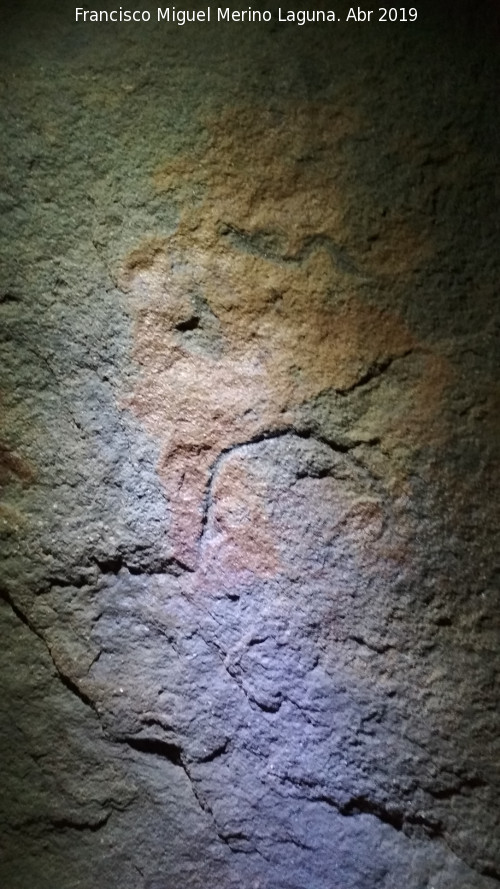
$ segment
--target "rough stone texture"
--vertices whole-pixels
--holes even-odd
[[[491,3],[420,6],[417,26],[213,26],[76,26],[60,4],[28,3],[2,14],[2,188],[0,523],[2,547],[0,882],[7,889],[196,889],[493,889],[500,880],[499,564],[498,209],[498,14]]]

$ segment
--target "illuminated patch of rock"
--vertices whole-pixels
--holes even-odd
[[[165,241],[157,239],[140,245],[127,257],[120,279],[136,318],[135,354],[142,373],[129,404],[162,446],[159,469],[172,507],[174,551],[179,560],[194,567],[210,476],[217,457],[236,445],[285,430],[312,431],[300,409],[321,395],[332,393],[349,394],[413,352],[423,351],[422,376],[411,391],[411,403],[396,424],[389,420],[378,436],[403,438],[408,444],[430,434],[442,391],[451,375],[444,359],[421,346],[400,318],[361,299],[363,273],[340,245],[349,240],[342,217],[342,207],[348,199],[336,182],[335,163],[353,123],[327,107],[292,107],[287,117],[276,119],[264,109],[235,109],[213,123],[204,155],[173,160],[155,175],[159,190],[173,189],[183,208],[178,231]],[[400,252],[407,268],[420,254],[406,250]],[[186,192],[195,182],[202,196],[193,201]],[[249,172],[247,145],[255,144]],[[376,436],[365,433],[360,440]]]

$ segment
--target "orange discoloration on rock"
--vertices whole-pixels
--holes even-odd
[[[409,386],[406,394],[393,407],[392,411],[381,417],[381,410],[377,414],[377,423],[387,451],[402,445],[410,449],[414,448],[417,443],[421,445],[430,444],[437,446],[442,445],[448,436],[450,431],[448,419],[443,417],[439,408],[442,403],[447,389],[452,383],[454,376],[452,368],[447,360],[438,354],[421,352],[421,376]]]
[[[394,422],[393,427],[388,430],[388,439],[402,440],[412,444],[419,441],[423,443],[442,444],[447,437],[449,430],[447,424],[443,422],[439,407],[442,403],[446,390],[452,383],[454,376],[452,368],[449,363],[444,357],[434,353],[424,354],[424,368],[420,378],[411,389],[411,406],[405,415],[400,415],[398,422]]]
[[[215,562],[222,573],[234,576],[248,571],[260,577],[273,577],[282,568],[277,547],[276,534],[265,508],[266,491],[263,481],[255,476],[241,460],[231,462],[220,474],[212,491],[213,503],[211,518],[210,537],[206,544],[204,552],[204,561],[208,570],[211,562]]]
[[[33,482],[36,476],[34,468],[30,462],[5,446],[0,444],[0,486],[4,486],[14,478],[25,484],[29,484]]]
[[[156,171],[155,183],[158,190],[178,189],[181,184],[183,201],[188,200],[194,212],[184,212],[181,227],[186,231],[201,219],[204,228],[210,216],[212,222],[224,221],[245,231],[272,231],[285,254],[291,255],[301,249],[306,238],[312,235],[338,237],[342,226],[343,204],[335,156],[346,136],[360,128],[352,113],[310,103],[290,108],[288,115],[277,114],[267,109],[241,106],[228,109],[217,118],[207,119],[209,141],[202,154],[172,159]],[[203,187],[208,194],[201,213],[196,206],[196,190],[194,200],[189,201],[194,186]]]
[[[333,158],[357,122],[326,107],[312,109],[298,107],[288,118],[275,118],[271,112],[252,109],[232,109],[211,125],[211,137],[203,155],[174,158],[156,172],[155,183],[159,190],[175,189],[184,203],[179,228],[170,238],[146,240],[124,259],[119,281],[135,312],[135,358],[142,371],[128,404],[163,446],[158,469],[173,508],[173,543],[177,558],[194,566],[202,527],[202,508],[214,461],[223,450],[261,435],[293,426],[297,421],[297,409],[324,391],[348,392],[373,371],[419,346],[402,320],[358,298],[359,276],[343,269],[338,246],[345,241],[341,192]],[[421,245],[407,233],[406,244],[399,246],[398,274],[421,253]],[[394,260],[396,235],[377,250],[385,274]],[[417,397],[428,401],[430,411],[437,400],[426,391]]]

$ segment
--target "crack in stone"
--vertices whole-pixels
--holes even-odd
[[[315,780],[308,781],[288,775],[283,775],[281,780],[307,792],[306,798],[310,801],[322,803],[328,805],[341,815],[345,817],[351,817],[363,814],[371,815],[383,823],[387,824],[397,831],[406,833],[410,828],[418,826],[424,829],[429,838],[433,839],[437,838],[444,839],[442,822],[435,822],[418,815],[407,814],[399,808],[389,808],[371,799],[367,795],[359,794],[354,796],[342,803],[333,796],[326,793],[310,796],[309,792],[314,791],[318,785]]]
[[[241,840],[251,842],[249,838],[242,833],[229,834],[222,831],[218,824],[217,819],[212,808],[205,798],[201,795],[196,787],[196,784],[185,761],[181,755],[179,763],[190,782],[193,794],[201,810],[211,818],[217,836],[230,850],[234,854],[240,853],[250,854],[254,853],[257,854],[266,860],[262,853],[254,846],[248,849],[234,848],[230,841]]]
[[[174,557],[161,560],[159,563],[151,565],[143,564],[132,564],[120,555],[112,555],[100,559],[94,558],[92,563],[88,566],[68,568],[69,578],[51,575],[35,591],[35,595],[41,595],[55,588],[72,588],[79,589],[97,584],[102,577],[116,576],[123,570],[127,571],[130,575],[147,577],[168,575],[177,577],[185,573],[192,573],[194,569]],[[71,577],[71,570],[80,571],[79,575]]]
[[[201,529],[198,540],[198,546],[202,544],[208,522],[210,511],[213,505],[213,498],[212,494],[214,483],[225,460],[234,453],[246,447],[282,438],[288,436],[293,436],[299,439],[314,441],[327,447],[335,454],[346,454],[362,444],[377,444],[380,439],[374,439],[368,442],[356,440],[348,444],[342,443],[318,434],[310,429],[298,429],[294,426],[289,425],[273,430],[263,431],[248,439],[231,445],[221,450],[211,465],[202,505]]]
[[[233,834],[225,834],[220,828],[212,808],[198,790],[185,759],[182,748],[178,745],[156,739],[120,738],[118,743],[125,743],[133,749],[148,755],[154,755],[166,759],[174,765],[182,769],[190,784],[193,795],[199,807],[204,814],[209,816],[214,826],[217,837],[234,853],[251,853],[262,854],[254,847],[247,849],[236,849],[231,845],[231,841],[240,840],[250,841],[250,839],[241,833]],[[222,746],[199,762],[210,762],[222,754],[227,748],[229,741],[227,740]]]
[[[437,800],[449,800],[456,796],[464,795],[474,790],[488,786],[488,782],[478,776],[463,780],[458,786],[442,788],[441,790],[429,788],[428,791],[431,796]]]
[[[440,839],[455,856],[474,871],[500,883],[500,872],[487,865],[483,867],[462,858],[447,842],[445,829],[440,821],[432,821],[421,816],[406,814],[400,809],[391,810],[363,795],[352,796],[347,802],[341,803],[331,796],[323,793],[316,796],[307,796],[310,801],[326,804],[345,817],[368,814],[397,831],[408,833],[414,827],[422,827],[430,839]],[[239,841],[252,842],[244,833],[224,833],[219,827],[212,808],[197,788],[180,745],[155,738],[124,738],[118,740],[141,753],[162,757],[183,770],[190,784],[194,796],[202,812],[210,816],[219,839],[234,853],[257,854],[267,861],[266,856],[254,846],[248,849],[236,848],[232,844]],[[0,588],[0,597],[10,608],[19,621],[45,645],[58,677],[64,686],[99,717],[95,704],[58,666],[45,639],[4,588]],[[79,821],[69,818],[49,819],[53,829],[97,832],[107,824],[113,812],[109,811],[97,822]],[[472,789],[485,785],[481,779],[472,779],[457,788],[432,794],[436,798],[447,799],[462,792],[462,788]],[[223,650],[212,641],[229,675],[248,700],[257,703],[230,672],[224,662],[226,656]],[[306,782],[284,775],[283,780],[293,786],[311,791],[316,786],[315,782]],[[226,752],[229,744],[227,740],[200,762],[211,762]]]
[[[31,828],[35,828],[39,831],[68,831],[87,832],[96,833],[104,828],[110,820],[112,813],[112,809],[104,812],[102,816],[94,820],[81,820],[71,816],[54,817],[49,815],[45,816],[41,814],[39,818],[30,818],[16,824],[14,828],[16,830],[25,832]]]
[[[359,795],[352,797],[345,803],[341,803],[331,796],[326,794],[321,794],[317,796],[306,796],[310,801],[322,803],[331,807],[343,817],[351,817],[363,814],[367,814],[388,825],[398,832],[402,832],[411,838],[411,829],[419,827],[424,830],[429,840],[439,840],[464,864],[473,871],[496,881],[500,882],[500,872],[487,865],[483,867],[472,861],[468,861],[457,853],[448,842],[445,828],[441,821],[433,821],[423,816],[408,814],[398,808],[390,809],[364,795]],[[299,788],[310,790],[315,787],[315,782],[307,782],[287,776],[283,776],[282,780]]]
[[[303,842],[296,838],[290,837],[284,838],[276,838],[276,842],[282,845],[292,845],[302,850],[309,852],[315,852],[315,847],[309,845]]]
[[[91,564],[68,567],[68,577],[53,575],[46,578],[34,591],[34,596],[41,596],[56,588],[64,589],[68,588],[81,589],[94,586],[103,578],[117,576],[121,570],[127,571],[130,575],[147,577],[158,576],[171,576],[178,577],[186,573],[191,573],[195,570],[175,557],[163,559],[158,563],[152,565],[142,564],[132,564],[120,555],[112,555],[100,559],[94,558]],[[72,576],[73,571],[79,573]]]
[[[384,654],[390,650],[399,650],[395,646],[388,643],[377,644],[372,642],[367,642],[360,634],[346,635],[346,641],[352,641],[378,654]]]
[[[0,599],[4,601],[11,609],[14,614],[25,627],[43,643],[48,653],[59,679],[64,686],[83,703],[99,716],[96,705],[90,697],[83,692],[77,684],[66,674],[61,669],[54,658],[51,649],[42,633],[38,630],[23,611],[14,601],[8,592],[2,587],[0,590]]]
[[[95,822],[79,821],[69,818],[50,819],[50,823],[53,828],[60,831],[64,830],[68,830],[97,832],[106,826],[111,816],[112,812],[110,811],[102,815],[104,816]]]
[[[102,575],[117,575],[123,569],[127,570],[131,575],[147,576],[158,575],[163,576],[167,574],[178,576],[183,573],[192,573],[194,569],[184,563],[180,560],[174,557],[162,560],[159,565],[153,565],[147,566],[130,564],[120,555],[115,555],[101,560],[95,559],[95,563]]]
[[[41,361],[55,383],[57,393],[60,398],[60,402],[68,417],[80,436],[85,436],[85,432],[84,428],[78,421],[70,405],[68,400],[65,396],[61,385],[62,381],[60,377],[54,369],[50,360],[37,348],[32,345],[28,344],[23,340],[22,345],[24,349],[34,355],[39,362]]]
[[[120,743],[124,743],[141,753],[148,755],[154,755],[165,759],[174,765],[182,769],[190,784],[193,795],[202,812],[210,817],[214,825],[216,833],[220,840],[231,848],[228,840],[218,826],[213,810],[207,801],[199,792],[187,764],[180,745],[167,742],[158,739],[125,737],[117,740]],[[221,749],[213,756],[209,756],[205,761],[209,761],[222,753]],[[224,749],[228,746],[226,741]]]
[[[261,703],[246,690],[242,682],[240,682],[237,676],[233,674],[226,663],[228,654],[214,639],[207,640],[202,633],[198,631],[200,635],[207,647],[215,649],[222,665],[228,675],[250,704],[255,704],[260,711],[267,713],[277,713],[283,703],[284,697],[271,705],[266,705]]]
[[[335,392],[342,396],[347,396],[358,389],[366,386],[370,383],[384,374],[396,362],[406,358],[417,351],[425,351],[419,350],[414,347],[410,347],[399,355],[390,355],[382,360],[371,365],[361,377],[349,386],[344,388],[335,388]]]
[[[419,826],[424,829],[430,839],[443,838],[443,830],[441,822],[434,822],[421,816],[406,814],[399,808],[390,809],[364,795],[357,795],[342,803],[330,795],[322,793],[316,796],[307,796],[310,801],[326,804],[345,817],[351,817],[363,814],[368,814],[399,832],[406,832],[413,827]],[[285,775],[283,780],[299,788],[310,790],[315,787],[315,782],[306,782]]]
[[[224,742],[204,757],[197,758],[197,762],[205,764],[212,762],[227,752],[229,746],[230,740],[228,737]]]
[[[318,798],[329,805],[333,805],[341,815],[346,817],[363,814],[369,814],[398,831],[402,831],[405,823],[405,815],[399,810],[390,811],[366,797],[362,796],[353,797],[346,803],[342,805],[338,805],[335,801],[326,796]]]
[[[138,752],[159,757],[165,759],[174,765],[182,767],[183,765],[181,757],[182,750],[179,745],[156,738],[139,737],[137,738],[126,737],[118,739],[119,743],[125,743],[130,747]]]
[[[239,228],[231,223],[223,222],[219,228],[219,234],[227,238],[232,245],[243,252],[283,265],[301,265],[317,251],[323,248],[329,255],[333,264],[343,272],[363,279],[368,280],[344,248],[335,243],[329,236],[320,234],[313,234],[305,238],[300,249],[291,255],[279,249],[277,245],[279,237],[271,232],[259,231],[251,233]]]
[[[23,297],[9,288],[4,290],[0,291],[0,304],[18,303],[23,301]]]

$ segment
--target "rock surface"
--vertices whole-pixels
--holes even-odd
[[[47,2],[4,11],[1,73],[2,204],[0,513],[2,622],[0,756],[2,770],[0,882],[8,889],[197,889],[492,889],[500,883],[499,535],[498,222],[497,15],[491,4],[420,5],[417,26],[265,26],[76,25],[71,11]]]

